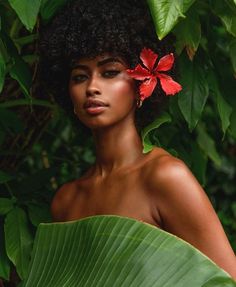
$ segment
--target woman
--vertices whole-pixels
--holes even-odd
[[[90,130],[94,139],[96,150],[96,162],[82,177],[63,185],[56,194],[53,200],[51,209],[54,221],[69,221],[100,214],[111,214],[130,217],[148,223],[172,233],[188,242],[200,250],[236,279],[236,259],[219,220],[210,202],[202,188],[184,163],[161,148],[156,148],[144,155],[142,143],[139,133],[140,129],[155,118],[161,100],[168,95],[173,95],[181,90],[181,86],[168,75],[174,61],[170,39],[166,39],[161,42],[157,40],[148,8],[145,1],[132,1],[104,0],[94,1],[80,0],[69,3],[42,32],[40,45],[41,57],[41,75],[47,89],[53,93],[57,101],[67,110],[74,113],[85,130]]]

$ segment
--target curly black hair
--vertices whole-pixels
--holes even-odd
[[[40,29],[39,52],[40,60],[39,67],[40,81],[46,91],[52,94],[57,102],[73,116],[73,108],[68,91],[68,84],[72,63],[82,57],[87,57],[92,58],[107,53],[122,57],[132,69],[140,62],[139,58],[141,50],[145,47],[150,48],[160,56],[173,52],[173,40],[170,36],[161,41],[157,38],[152,19],[148,6],[145,0],[76,0],[74,1],[69,1],[55,17],[46,25],[41,25]],[[166,98],[158,84],[151,97],[145,100],[141,108],[136,110],[136,125],[139,131],[157,117],[161,103]]]

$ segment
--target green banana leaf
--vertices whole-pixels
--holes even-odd
[[[189,244],[174,236],[149,224],[138,221],[134,219],[112,215],[101,215],[88,217],[74,222],[61,223],[41,224],[38,229],[35,240],[29,273],[22,285],[26,287],[120,287],[210,287],[236,286],[236,284],[227,273],[218,267],[208,258]]]

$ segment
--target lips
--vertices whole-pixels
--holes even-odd
[[[101,107],[105,107],[109,105],[100,100],[96,99],[89,99],[85,102],[84,107],[85,109],[92,108]]]
[[[89,99],[85,102],[84,106],[84,110],[85,109],[87,113],[94,116],[94,115],[98,115],[102,113],[107,109],[108,105],[102,101],[97,99]]]

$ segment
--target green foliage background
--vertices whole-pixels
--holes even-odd
[[[41,93],[32,87],[37,86],[37,43],[39,22],[47,22],[67,0],[0,0],[0,157],[0,276],[3,280],[0,284],[16,283],[26,276],[35,231],[39,223],[50,221],[49,204],[57,188],[63,183],[79,176],[94,160],[93,146],[90,138],[85,138],[72,124],[66,115],[54,102],[52,98]],[[171,32],[175,34],[180,78],[183,90],[178,96],[170,98],[168,110],[142,132],[145,150],[148,151],[154,145],[163,147],[186,162],[207,192],[222,222],[233,247],[236,251],[236,99],[235,95],[236,87],[235,81],[236,69],[236,0],[147,0],[154,22],[158,38],[161,39]]]

